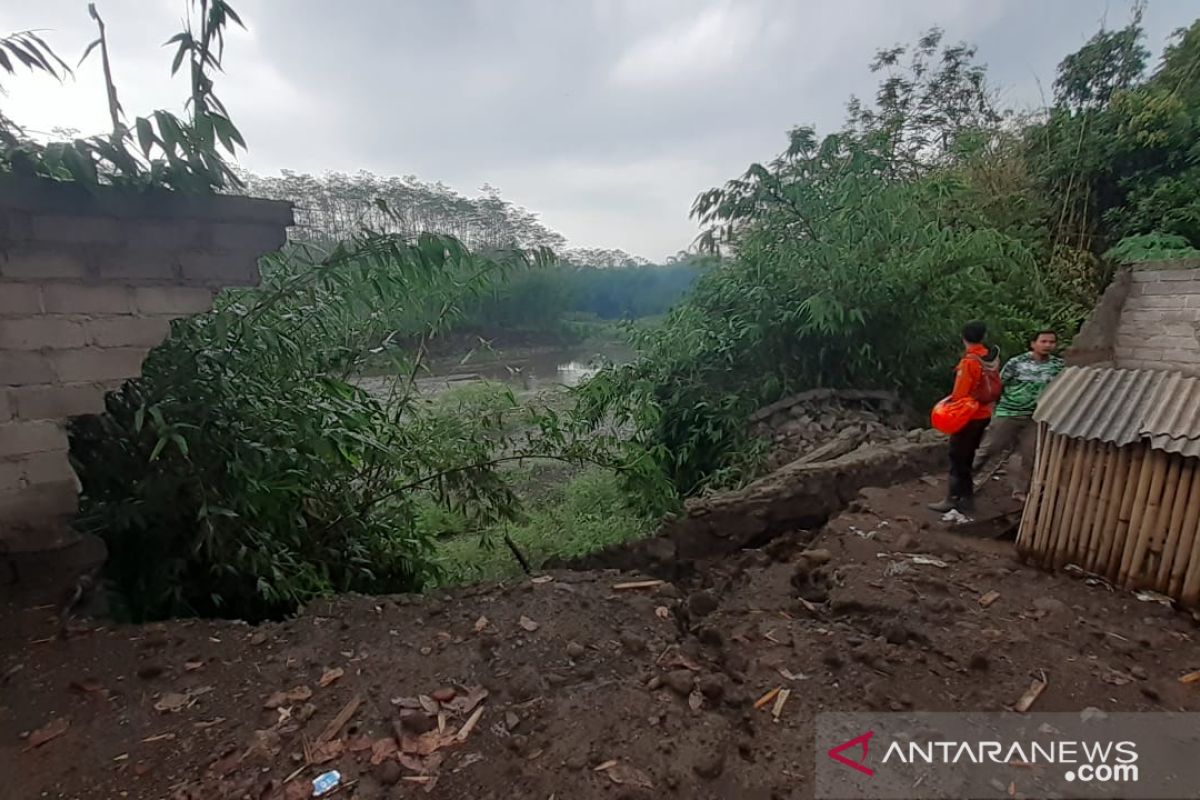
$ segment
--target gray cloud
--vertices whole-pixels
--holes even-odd
[[[949,38],[974,41],[1008,103],[1027,108],[1039,105],[1039,81],[1048,88],[1056,62],[1090,35],[1107,11],[1112,25],[1125,22],[1128,6],[1109,0],[975,2],[971,0],[800,2],[781,0],[456,0],[391,2],[387,0],[233,0],[251,32],[232,36],[219,89],[251,146],[242,163],[260,173],[285,168],[314,172],[363,170],[441,180],[468,194],[488,182],[582,246],[621,247],[656,259],[688,245],[696,231],[686,215],[696,193],[742,172],[750,161],[769,158],[781,148],[787,127],[808,123],[828,131],[841,123],[849,94],[870,95],[875,83],[865,67],[877,47],[910,40],[933,23],[943,25]],[[159,48],[182,14],[183,0],[98,0],[111,32],[122,101],[131,112],[178,103],[186,88],[167,79],[168,53]],[[78,85],[59,87],[39,79],[11,79],[5,108],[37,129],[63,124],[88,131],[104,129],[106,120],[96,63],[79,70]],[[52,28],[51,40],[66,54],[79,53],[93,35],[83,0],[51,0],[0,11],[0,29]],[[1145,18],[1151,46],[1157,51],[1168,31],[1190,21],[1188,0],[1153,0]]]

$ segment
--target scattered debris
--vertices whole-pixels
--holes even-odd
[[[1190,684],[1200,682],[1200,670],[1190,672],[1182,676],[1178,680],[1180,684]]]
[[[264,703],[264,709],[273,710],[292,703],[303,702],[309,700],[313,694],[312,690],[306,686],[298,686],[285,692],[277,692],[271,695]]]
[[[1043,671],[1040,678],[1035,678],[1031,683],[1029,687],[1016,704],[1014,708],[1018,712],[1024,713],[1030,709],[1049,684]]]
[[[1136,599],[1143,602],[1154,602],[1167,607],[1173,607],[1174,602],[1171,598],[1156,592],[1146,590],[1135,592]]]
[[[457,742],[465,742],[476,726],[484,711],[484,707],[478,707],[472,714],[463,725],[456,735]]]
[[[665,585],[666,581],[662,580],[644,580],[631,582],[617,583],[612,586],[613,590],[632,590],[656,588]]]
[[[554,581],[554,577],[550,575],[541,575],[543,576],[538,576],[531,579],[531,583],[536,585],[543,584]]]
[[[329,724],[320,735],[317,741],[322,742],[328,741],[336,737],[343,727],[353,716],[362,702],[362,695],[355,695]]]
[[[152,743],[160,741],[174,740],[177,737],[175,733],[169,732],[155,735],[144,738],[140,741],[144,743]]]
[[[774,700],[777,695],[781,692],[782,687],[775,687],[766,693],[755,702],[754,705],[755,710],[761,710]]]
[[[536,632],[541,627],[540,624],[526,616],[522,615],[519,620],[519,626],[528,633]]]
[[[337,667],[326,670],[318,681],[319,688],[326,688],[344,676],[344,668]]]
[[[995,601],[999,599],[1001,595],[998,591],[991,590],[980,597],[978,601],[980,606],[984,608],[990,607]]]
[[[667,621],[670,619],[670,611],[668,607],[664,606],[658,606],[655,610],[655,614],[660,620]]]
[[[155,709],[163,713],[176,713],[195,704],[199,697],[212,691],[214,687],[210,686],[192,687],[183,693],[173,692],[164,693],[154,705]]]
[[[632,766],[616,760],[609,760],[595,768],[595,772],[603,772],[614,784],[630,786],[643,789],[653,789],[653,784],[648,775],[644,772]]]
[[[771,713],[775,722],[778,722],[784,707],[791,693],[791,689],[780,689],[777,694],[775,700]]]
[[[787,680],[792,681],[803,681],[808,679],[808,676],[802,673],[794,673],[786,668],[781,667],[777,670],[781,676]]]
[[[341,774],[336,770],[332,770],[321,775],[313,779],[312,784],[313,788],[312,793],[312,797],[321,797],[335,790],[341,782]]]
[[[476,633],[481,633],[489,627],[491,621],[485,616],[481,615],[474,624],[474,629]]]
[[[927,556],[916,554],[909,556],[913,564],[924,565],[940,568],[947,568],[947,563],[941,560]]]
[[[70,728],[70,720],[64,717],[58,717],[41,728],[34,731],[29,735],[26,749],[35,749],[63,735]]]

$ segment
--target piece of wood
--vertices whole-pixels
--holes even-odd
[[[1140,509],[1136,504],[1131,522],[1130,537],[1134,543],[1127,563],[1123,558],[1119,583],[1126,588],[1134,588],[1142,572],[1143,563],[1151,535],[1156,525],[1164,485],[1169,466],[1166,452],[1154,450],[1151,455],[1151,463],[1149,484]]]
[[[476,726],[484,711],[484,706],[480,705],[475,710],[456,734],[456,738],[458,742],[464,742]]]
[[[980,606],[984,608],[990,607],[995,601],[999,599],[1001,595],[998,591],[992,590],[980,597],[978,601]]]
[[[1078,521],[1075,511],[1083,478],[1084,465],[1088,445],[1092,443],[1071,440],[1069,444],[1070,455],[1069,459],[1070,465],[1066,494],[1059,509],[1058,520],[1054,533],[1051,566],[1055,569],[1061,568],[1067,560],[1068,537],[1072,527],[1077,527]]]
[[[1133,503],[1129,513],[1128,524],[1123,543],[1119,567],[1115,578],[1116,582],[1123,584],[1128,576],[1140,531],[1144,526],[1145,512],[1153,476],[1162,455],[1161,451],[1154,451],[1143,445],[1146,450],[1142,460],[1142,465],[1134,492]]]
[[[783,687],[775,687],[766,693],[754,703],[754,710],[760,710],[770,703],[779,694]]]
[[[1131,455],[1131,449],[1110,446],[1109,451],[1114,463],[1107,476],[1102,492],[1103,513],[1098,517],[1095,553],[1089,553],[1089,562],[1086,569],[1091,572],[1102,572],[1112,546],[1113,535],[1125,484],[1128,478]]]
[[[1155,510],[1154,523],[1149,532],[1146,549],[1141,567],[1138,571],[1137,586],[1153,588],[1163,559],[1163,551],[1169,531],[1169,526],[1179,488],[1183,459],[1177,455],[1169,455],[1167,473],[1163,484],[1161,497]]]
[[[656,588],[665,584],[665,580],[645,580],[641,581],[637,581],[614,584],[611,589],[618,591],[625,590],[634,590]]]
[[[1183,524],[1189,501],[1195,502],[1196,498],[1190,497],[1195,469],[1196,459],[1175,457],[1180,466],[1175,477],[1174,496],[1165,530],[1165,538],[1161,546],[1156,574],[1154,578],[1153,587],[1158,591],[1165,594],[1169,589],[1170,572],[1176,558],[1183,531]]]
[[[1119,573],[1120,565],[1127,542],[1132,509],[1141,480],[1141,475],[1145,471],[1147,447],[1133,444],[1130,455],[1130,467],[1122,494],[1113,535],[1112,545],[1103,562],[1103,573],[1108,580],[1115,581]],[[1098,564],[1097,572],[1101,571]]]
[[[1087,492],[1090,484],[1098,442],[1094,440],[1089,440],[1082,443],[1081,448],[1077,442],[1078,451],[1077,460],[1078,475],[1073,475],[1072,479],[1076,484],[1075,494],[1069,499],[1071,504],[1065,510],[1064,526],[1065,534],[1062,538],[1061,555],[1056,558],[1056,568],[1068,563],[1078,562],[1077,550],[1082,519],[1087,501]]]
[[[1183,580],[1179,599],[1185,607],[1194,608],[1200,604],[1200,532],[1198,532],[1192,547],[1187,569]]]
[[[1181,676],[1178,681],[1183,684],[1190,684],[1200,682],[1200,669]]]
[[[791,464],[803,464],[818,463],[835,459],[852,451],[868,438],[867,432],[861,428],[853,427],[844,429],[832,440],[793,460]]]
[[[790,695],[791,689],[784,689],[780,689],[776,697],[771,713],[775,722],[779,720],[784,707]]]
[[[1026,555],[1032,552],[1034,533],[1034,526],[1039,506],[1044,496],[1045,476],[1047,465],[1047,441],[1045,424],[1037,424],[1036,431],[1035,460],[1030,491],[1023,509],[1016,545],[1019,552]]]
[[[1101,490],[1105,478],[1110,471],[1112,461],[1108,444],[1097,442],[1093,451],[1092,468],[1090,479],[1085,497],[1085,506],[1077,541],[1073,553],[1073,562],[1085,567],[1096,534],[1096,521],[1101,507]]]
[[[1047,682],[1043,679],[1034,679],[1029,687],[1017,702],[1014,708],[1018,712],[1023,713],[1028,711],[1047,687]]]
[[[1170,569],[1170,578],[1166,594],[1179,600],[1185,576],[1195,550],[1200,548],[1200,541],[1197,537],[1197,529],[1200,524],[1200,467],[1194,466],[1186,512],[1181,528],[1181,536],[1173,563]]]
[[[1035,527],[1035,538],[1032,552],[1035,563],[1045,566],[1049,563],[1048,555],[1055,518],[1057,500],[1062,484],[1062,465],[1067,442],[1067,438],[1057,434],[1049,434],[1049,452],[1044,495],[1039,505]]]
[[[341,730],[356,712],[363,701],[362,695],[355,695],[329,723],[316,740],[318,744],[329,741],[338,735]]]

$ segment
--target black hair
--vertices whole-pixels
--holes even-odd
[[[1054,336],[1057,340],[1057,332],[1053,329],[1046,328],[1046,329],[1037,330],[1029,340],[1032,343],[1042,336],[1047,335]]]
[[[985,323],[978,320],[973,320],[966,323],[962,330],[962,338],[967,342],[973,344],[978,344],[982,343],[985,337],[987,330]]]

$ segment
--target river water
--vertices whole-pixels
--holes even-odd
[[[433,360],[417,382],[422,394],[434,396],[450,388],[480,381],[503,382],[519,395],[536,394],[544,390],[563,386],[574,387],[587,380],[605,363],[622,363],[631,359],[635,353],[627,345],[605,342],[568,347],[529,348],[515,351],[477,351],[456,359]],[[386,395],[393,380],[387,376],[362,377],[357,383],[374,394]]]

